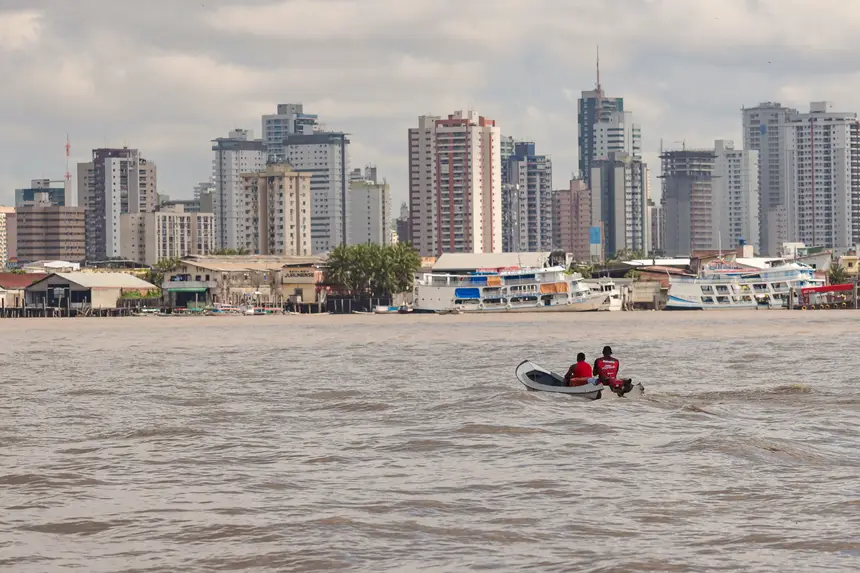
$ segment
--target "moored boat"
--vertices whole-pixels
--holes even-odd
[[[468,274],[426,274],[416,280],[413,309],[417,312],[443,312],[455,310],[466,313],[517,312],[570,312],[597,311],[607,300],[607,293],[593,293],[579,273],[568,273],[563,266],[536,269],[521,269],[505,271],[476,272]]]

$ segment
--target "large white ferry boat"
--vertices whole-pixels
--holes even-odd
[[[607,301],[607,293],[592,291],[579,273],[568,274],[563,266],[536,269],[525,269],[478,272],[470,274],[438,274],[428,273],[416,278],[413,308],[415,312],[430,312],[443,313],[458,312],[475,313],[498,312],[557,312],[596,311]]]
[[[759,269],[720,260],[708,264],[700,273],[698,277],[670,277],[670,285],[666,310],[695,310],[769,308],[784,308],[788,303],[788,295],[792,288],[817,287],[825,285],[825,279],[816,278],[814,269],[804,264],[779,260],[773,261],[771,267]]]

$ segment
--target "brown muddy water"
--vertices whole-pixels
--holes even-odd
[[[240,317],[0,320],[0,570],[13,572],[408,571],[860,571],[860,312],[730,312],[472,316]],[[624,374],[647,386],[644,397],[583,402],[568,397],[526,391],[512,373],[525,357],[561,372],[583,350],[591,361],[606,342],[614,347]]]

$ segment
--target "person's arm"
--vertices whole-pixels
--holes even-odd
[[[593,376],[599,376],[600,372],[598,368],[598,362],[599,358],[595,360],[593,366]]]
[[[570,385],[570,381],[573,375],[575,369],[575,365],[571,365],[564,379],[565,384],[569,386]]]

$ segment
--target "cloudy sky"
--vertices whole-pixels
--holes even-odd
[[[392,185],[395,202],[407,199],[407,130],[421,114],[442,115],[468,107],[497,120],[505,135],[536,141],[538,150],[553,157],[555,186],[563,186],[576,166],[576,97],[595,84],[595,46],[600,44],[602,83],[609,96],[621,96],[642,126],[646,158],[656,171],[659,145],[709,146],[715,138],[740,138],[740,107],[772,100],[806,109],[810,100],[832,100],[839,111],[860,111],[860,3],[845,0],[0,0],[0,204],[13,202],[14,189],[40,177],[63,178],[65,134],[72,140],[72,163],[87,160],[93,146],[135,146],[159,166],[159,191],[178,198],[191,196],[193,184],[211,175],[211,140],[238,126],[261,131],[259,118],[280,103],[301,102],[309,113],[319,113],[327,128],[350,132],[353,167],[373,162]]]

